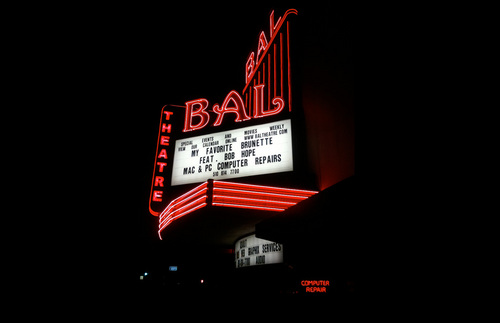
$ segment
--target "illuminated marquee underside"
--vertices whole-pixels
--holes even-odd
[[[159,235],[161,240],[161,231],[174,221],[192,212],[202,208],[210,204],[214,206],[240,208],[281,212],[319,192],[314,191],[247,184],[210,180],[201,184],[193,189],[173,200],[169,204],[160,215],[159,220]]]

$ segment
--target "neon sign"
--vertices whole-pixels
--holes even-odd
[[[213,126],[219,126],[227,114],[234,115],[234,122],[240,122],[279,114],[287,106],[291,112],[291,86],[290,53],[289,21],[286,20],[289,15],[299,13],[294,9],[290,9],[274,23],[274,10],[270,16],[269,42],[267,40],[265,32],[261,32],[258,40],[257,53],[251,51],[245,65],[245,86],[241,95],[235,90],[230,91],[226,96],[222,104],[214,104],[212,110],[216,115]],[[185,120],[183,132],[193,131],[202,129],[209,124],[212,118],[208,111],[209,103],[207,99],[202,98],[186,102]]]
[[[280,212],[318,193],[319,192],[315,191],[248,184],[211,180],[201,184],[170,202],[169,204],[159,216],[159,228],[158,233],[161,240],[161,231],[163,230],[174,221],[190,213],[209,205],[224,207],[251,209]]]
[[[330,285],[330,281],[328,280],[302,280],[301,282],[301,286],[305,287],[305,292],[308,293],[326,293],[327,291],[327,287],[331,286]]]
[[[155,163],[150,193],[149,208],[150,213],[156,216],[160,213],[153,209],[161,204],[164,198],[163,193],[166,186],[165,173],[167,173],[167,167],[169,163],[169,155],[173,155],[172,146],[170,145],[171,139],[170,135],[173,129],[171,120],[174,114],[168,105],[165,105],[162,109],[157,145],[157,149],[155,157]]]

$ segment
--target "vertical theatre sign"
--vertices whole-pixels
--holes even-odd
[[[173,145],[171,145],[171,135],[175,127],[172,122],[175,117],[173,106],[166,105],[162,108],[157,143],[157,148],[155,158],[154,168],[149,201],[149,210],[151,214],[158,216],[166,199],[164,195],[165,189],[168,185],[169,178],[171,173],[171,158],[173,154]]]
[[[200,182],[210,179],[225,179],[289,171],[293,171],[292,136],[291,121],[286,113],[292,111],[292,103],[290,57],[290,17],[298,14],[297,10],[289,9],[281,17],[275,17],[274,10],[269,16],[269,32],[261,31],[258,38],[256,49],[249,54],[244,67],[245,86],[241,92],[232,89],[220,103],[211,104],[207,99],[201,98],[185,102],[184,111],[167,105],[162,111],[149,204],[150,213],[157,216],[162,212],[168,202],[165,193],[165,187]],[[239,129],[224,131],[215,130],[224,122],[242,123]],[[196,135],[196,132],[206,128],[210,125],[215,131],[207,135]],[[171,121],[175,117],[185,117],[180,130]],[[262,119],[263,123],[245,127],[245,121]],[[264,118],[283,115],[284,120],[268,122]]]

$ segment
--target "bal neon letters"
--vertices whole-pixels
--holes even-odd
[[[215,104],[212,109],[217,115],[216,119],[212,126],[220,126],[225,116],[228,112],[236,115],[234,122],[240,122],[250,120],[251,118],[247,113],[243,100],[237,91],[233,90],[228,94],[223,102],[222,106]],[[185,132],[202,129],[210,122],[210,114],[206,111],[209,105],[208,99],[198,99],[186,102],[185,122],[183,132]],[[281,97],[274,97],[272,101],[274,107],[268,111],[264,111],[264,106],[263,101],[265,84],[260,84],[255,86],[254,85],[255,94],[253,114],[253,118],[260,118],[277,114],[281,112],[285,106],[284,101]]]
[[[241,122],[250,120],[254,118],[260,118],[279,114],[287,104],[284,99],[283,80],[284,68],[283,63],[285,59],[283,51],[283,36],[280,29],[289,14],[297,14],[297,10],[290,9],[274,23],[274,10],[270,16],[269,42],[264,31],[260,33],[257,44],[257,51],[250,53],[245,66],[245,81],[246,85],[242,92],[244,97],[234,90],[229,92],[220,106],[217,102],[210,110],[208,99],[202,98],[185,102],[185,118],[183,132],[193,131],[202,129],[212,122],[212,126],[220,126],[227,114],[234,116],[234,122]],[[285,57],[288,65],[288,95],[290,95],[289,54]],[[289,52],[288,28],[287,24],[286,52]],[[290,96],[287,102],[291,112]],[[210,115],[209,110],[216,114],[215,118]],[[275,38],[279,45],[279,51],[274,42]],[[276,66],[277,56],[279,61],[279,66]],[[277,91],[277,83],[279,83],[280,91]],[[271,64],[274,70],[271,76]],[[263,62],[267,54],[267,62]],[[274,90],[271,96],[271,86]],[[271,51],[273,59],[271,63]],[[262,63],[262,71],[259,70]]]

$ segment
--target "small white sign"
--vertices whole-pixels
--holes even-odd
[[[267,240],[258,238],[254,235],[250,235],[237,241],[235,245],[235,264],[236,268],[259,265],[282,263],[283,261],[283,246],[282,244]]]

